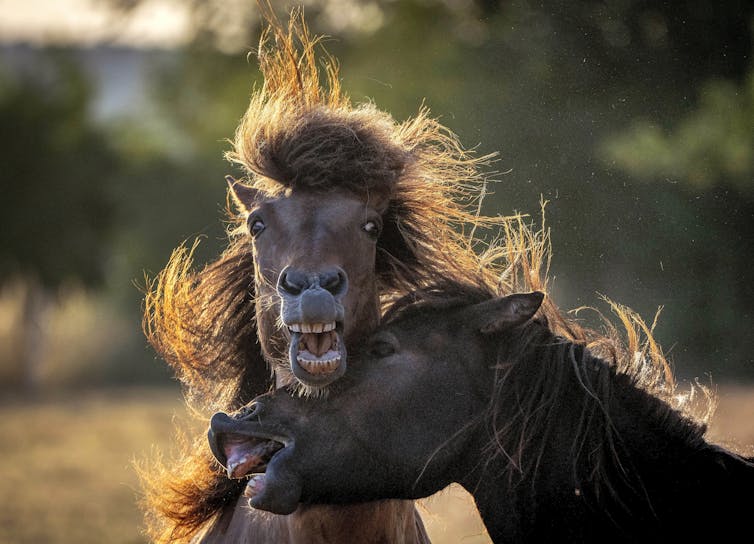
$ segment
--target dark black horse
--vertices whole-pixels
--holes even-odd
[[[291,513],[300,502],[340,503],[380,499],[426,497],[453,482],[460,482],[473,496],[490,535],[495,542],[664,542],[737,533],[751,536],[751,517],[754,510],[754,463],[703,439],[704,427],[644,387],[640,357],[621,365],[594,356],[587,348],[556,336],[541,317],[534,317],[543,299],[542,293],[516,294],[500,298],[474,287],[456,285],[442,292],[425,293],[420,301],[397,308],[369,341],[359,370],[347,375],[327,399],[294,398],[281,390],[262,396],[233,417],[220,413],[213,418],[209,435],[213,452],[235,478],[266,470],[266,474],[252,476],[246,489],[252,506],[279,513]],[[283,446],[270,457],[270,439]]]

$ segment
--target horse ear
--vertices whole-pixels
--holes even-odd
[[[473,307],[475,327],[484,334],[490,334],[502,331],[522,324],[531,319],[540,307],[545,295],[541,292],[532,292],[530,293],[518,293],[479,303]]]
[[[251,211],[255,204],[259,198],[259,191],[249,186],[242,183],[228,174],[225,178],[229,186],[231,196],[238,208],[247,212]]]

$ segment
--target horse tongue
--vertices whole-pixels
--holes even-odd
[[[330,331],[325,333],[304,333],[302,340],[308,351],[317,357],[320,357],[326,353],[333,345],[332,334]]]
[[[223,448],[226,458],[226,467],[228,478],[241,478],[248,474],[254,469],[264,464],[273,453],[283,445],[273,441],[260,440],[245,438],[239,438],[234,436],[225,440],[223,444]]]

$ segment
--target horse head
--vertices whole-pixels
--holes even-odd
[[[343,375],[347,365],[346,346],[374,328],[380,317],[379,295],[375,278],[376,248],[388,202],[373,198],[369,202],[346,191],[324,193],[310,190],[290,190],[278,195],[269,195],[229,178],[229,184],[233,198],[246,215],[246,230],[253,247],[255,270],[257,320],[262,347],[270,360],[277,361],[287,357],[288,369],[275,367],[278,386],[291,381],[290,375],[310,389],[323,388]]]

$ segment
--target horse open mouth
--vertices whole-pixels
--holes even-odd
[[[264,484],[264,473],[273,457],[290,443],[291,439],[275,431],[260,430],[260,423],[255,420],[255,412],[247,413],[242,413],[231,416],[220,411],[211,418],[208,436],[210,449],[216,460],[226,469],[227,477],[231,479],[249,478],[244,494],[250,498],[258,493]]]
[[[212,416],[208,433],[208,440],[211,452],[219,463],[226,469],[228,478],[235,479],[241,478],[255,471],[262,471],[275,453],[285,446],[282,438],[266,434],[248,433],[244,427],[255,424],[242,418],[254,417],[254,412],[247,413],[242,410],[240,414],[232,416],[222,412],[218,412]]]
[[[254,472],[263,472],[267,464],[274,454],[285,446],[281,442],[274,440],[253,437],[237,434],[223,434],[218,437],[218,445],[225,458],[225,466],[228,478],[235,479],[240,479]]]
[[[263,472],[275,453],[284,448],[284,444],[280,441],[273,439],[234,433],[218,433],[210,437],[211,448],[218,461],[225,467],[229,479],[241,479],[250,475]]]
[[[313,385],[323,385],[329,383],[345,372],[345,348],[341,333],[342,326],[333,322],[328,323],[303,324],[292,324],[288,326],[291,336],[289,356],[291,368],[296,376],[305,383],[309,383]]]

